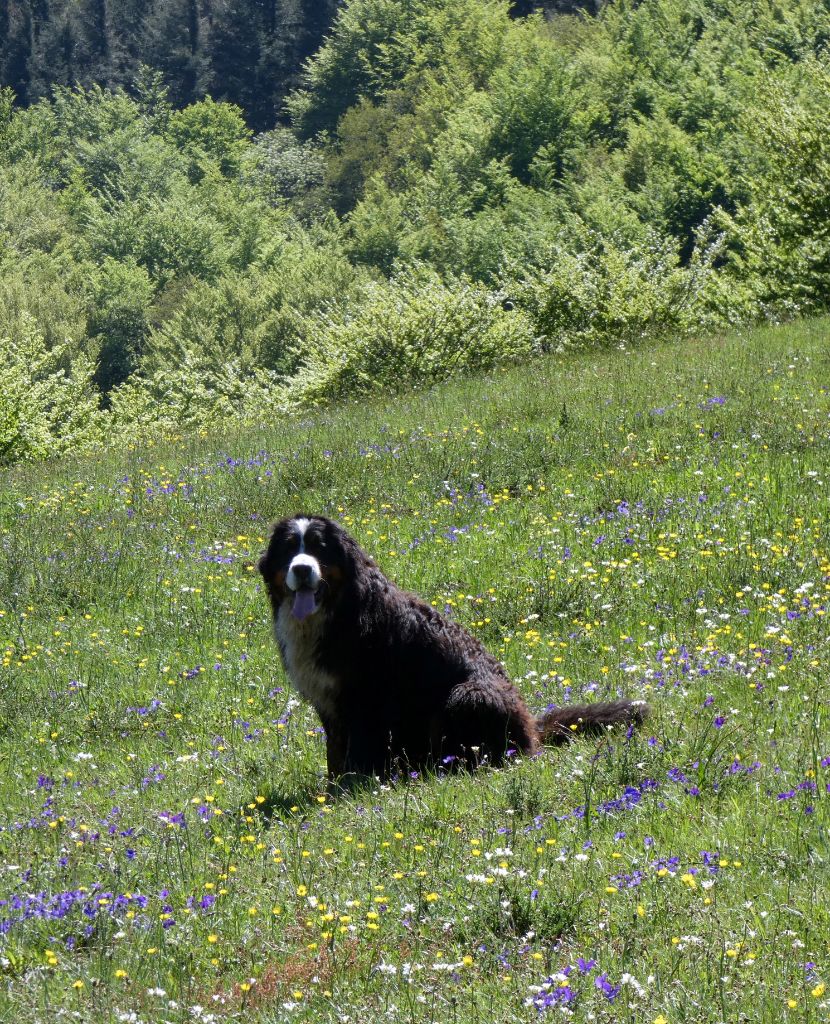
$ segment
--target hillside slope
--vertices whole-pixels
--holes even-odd
[[[116,438],[131,442],[146,433],[195,429],[234,414],[245,419],[267,404],[274,414],[525,360],[532,353],[626,345],[826,312],[830,293],[830,67],[827,55],[830,13],[823,0],[642,0],[616,0],[592,16],[513,17],[505,0],[348,0],[289,99],[291,123],[254,135],[240,107],[206,98],[179,109],[174,78],[144,69],[131,91],[65,87],[26,108],[0,89],[0,354],[12,399],[0,394],[0,465],[79,450]]]
[[[574,1020],[813,1022],[827,1018],[830,969],[825,881],[830,775],[827,608],[830,592],[828,320],[627,352],[562,356],[402,397],[184,437],[165,446],[6,471],[0,487],[0,860],[1,1015],[29,1024],[76,1012],[86,1020],[316,1020],[536,1020],[568,1010]],[[532,707],[622,693],[647,699],[655,712],[641,736],[588,740],[475,776],[405,779],[334,800],[323,790],[324,745],[317,720],[293,697],[278,663],[254,563],[275,517],[303,510],[338,516],[390,575],[472,629],[507,666]]]

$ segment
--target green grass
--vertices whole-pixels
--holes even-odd
[[[830,322],[822,320],[677,346],[561,357],[418,394],[240,431],[233,427],[140,450],[8,472],[0,496],[1,877],[0,1014],[22,1024],[53,1019],[171,1021],[501,1021],[558,1019],[566,1006],[576,1021],[821,1021],[827,1018],[830,979],[828,637],[826,608],[830,597]],[[532,707],[622,693],[650,701],[654,714],[639,737],[580,741],[502,770],[381,784],[335,800],[325,794],[323,738],[313,713],[293,697],[279,665],[254,564],[273,519],[299,509],[339,516],[390,575],[466,624],[504,661]]]

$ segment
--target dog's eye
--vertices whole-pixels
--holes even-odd
[[[282,548],[282,560],[287,560],[293,558],[298,553],[300,545],[299,546],[299,541],[294,538],[289,538],[284,544]]]

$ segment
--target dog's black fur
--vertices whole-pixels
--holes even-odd
[[[393,585],[342,527],[325,517],[290,517],[277,523],[259,565],[272,606],[275,633],[288,676],[297,690],[315,706],[326,731],[328,772],[333,779],[348,773],[385,776],[397,768],[447,764],[500,764],[509,749],[535,754],[541,742],[560,743],[582,732],[602,732],[614,724],[638,725],[648,712],[646,706],[626,700],[556,708],[534,719],[501,664],[468,632],[417,597]],[[290,568],[301,560],[319,566],[319,581],[300,598]]]

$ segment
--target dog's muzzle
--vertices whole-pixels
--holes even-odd
[[[290,565],[286,577],[286,586],[295,594],[292,609],[293,616],[301,622],[316,611],[318,607],[318,593],[322,579],[320,566],[316,559],[309,555],[303,553],[295,556]]]

